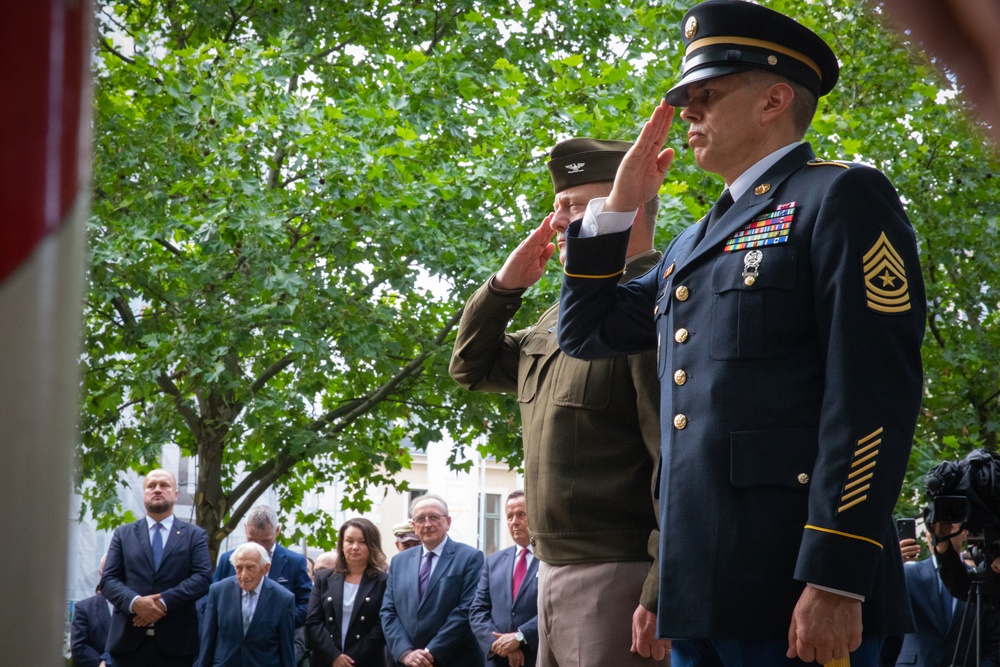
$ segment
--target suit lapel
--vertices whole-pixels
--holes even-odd
[[[165,544],[161,566],[165,563],[172,552],[178,547],[180,542],[184,539],[187,526],[187,524],[179,520],[175,515],[170,534]],[[151,546],[150,553],[151,555]]]
[[[941,602],[939,578],[932,559],[928,559],[916,565],[919,569],[919,574],[924,583],[923,587],[927,600],[927,605],[932,611],[938,630],[943,638],[948,635],[949,629]]]
[[[261,615],[267,607],[270,598],[273,593],[272,588],[269,584],[270,582],[265,578],[262,585],[250,623],[245,634],[249,635],[258,623]]]
[[[530,586],[532,579],[537,576],[538,560],[532,553],[532,559],[530,564],[527,569],[524,580],[523,580],[514,603],[515,604],[522,599],[525,594],[525,592]],[[512,579],[512,569],[513,565],[511,565],[511,581]]]
[[[106,635],[110,626],[110,613],[107,599],[102,596],[104,595],[99,595],[97,601],[97,608],[95,611],[100,628]]]
[[[220,607],[224,606],[224,611],[222,612],[231,617],[232,622],[236,623],[236,627],[242,630],[242,590],[237,582],[234,578],[231,583],[223,592],[220,596]]]
[[[430,599],[432,591],[437,583],[449,568],[454,558],[455,552],[454,542],[449,537],[439,558],[439,562],[435,565],[427,585],[423,599],[420,602],[421,607],[426,599]],[[419,567],[421,559],[417,557],[418,571],[419,578]]]
[[[685,267],[693,264],[704,255],[711,252],[755,216],[764,211],[773,201],[774,195],[781,183],[808,161],[815,157],[809,144],[802,144],[783,157],[761,177],[747,189],[725,214],[714,223],[684,262],[678,265],[678,274]],[[769,186],[765,193],[758,195],[755,191],[755,185],[766,182]],[[704,220],[697,224],[706,224]]]
[[[513,575],[513,566],[515,558],[516,547],[511,547],[505,550],[497,561],[498,573],[502,588],[500,603],[500,608],[512,608],[514,601],[512,597]]]
[[[350,620],[348,626],[348,630],[354,624],[359,614],[364,601],[374,586],[375,580],[368,577],[366,574],[362,576],[352,607]],[[342,599],[341,606],[342,608]]]
[[[134,528],[134,536],[141,548],[147,559],[150,569],[155,572],[154,563],[148,525],[145,516],[133,524]]]
[[[287,560],[283,551],[283,549],[280,545],[276,545],[274,551],[274,555],[272,559],[271,568],[269,572],[268,577],[274,581],[278,581],[283,574]]]

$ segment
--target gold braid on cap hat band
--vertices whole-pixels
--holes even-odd
[[[812,69],[822,82],[823,77],[819,66],[809,57],[799,52],[770,41],[734,36],[720,36],[718,37],[709,37],[694,41],[689,44],[685,52],[685,59],[695,50],[719,44],[732,44],[769,49],[796,59]]]

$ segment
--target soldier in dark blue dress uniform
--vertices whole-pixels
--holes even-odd
[[[891,515],[905,473],[923,386],[920,354],[926,307],[915,237],[894,187],[878,170],[862,165],[817,160],[803,139],[820,97],[832,89],[840,73],[835,55],[819,36],[791,19],[759,5],[731,0],[709,0],[689,10],[681,24],[686,47],[683,76],[654,113],[621,166],[609,198],[591,201],[584,219],[570,228],[559,327],[559,345],[571,356],[594,358],[655,348],[661,388],[662,461],[659,494],[661,525],[658,636],[673,639],[673,667],[693,665],[781,665],[805,662],[876,665],[882,636],[907,632],[911,626],[898,543]],[[673,117],[671,103],[689,124],[688,141],[699,167],[722,176],[727,188],[708,215],[674,238],[655,270],[620,286],[630,215],[661,186],[674,152],[662,149]]]

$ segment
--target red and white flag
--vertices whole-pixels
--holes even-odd
[[[35,0],[5,2],[0,9],[0,504],[9,523],[0,542],[0,650],[5,664],[63,665],[66,555],[71,462],[77,434],[84,233],[90,175],[90,66],[92,9],[88,0]]]

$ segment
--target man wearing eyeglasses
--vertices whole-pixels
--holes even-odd
[[[414,528],[422,546],[401,552],[391,561],[388,581],[381,611],[382,624],[389,651],[396,664],[408,667],[429,667],[443,664],[460,667],[482,667],[485,659],[469,624],[469,612],[484,559],[483,553],[471,547],[448,538],[451,521],[446,502],[439,495],[427,494],[415,499],[411,507]]]

